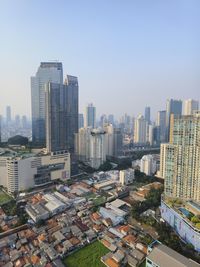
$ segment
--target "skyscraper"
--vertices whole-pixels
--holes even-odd
[[[105,131],[100,129],[95,129],[91,131],[90,138],[90,164],[92,168],[98,169],[106,160],[106,156],[105,137]]]
[[[167,135],[166,130],[166,112],[164,109],[163,111],[159,111],[157,112],[156,125],[158,127],[159,135],[159,142],[163,143],[164,142],[166,141],[166,133]]]
[[[40,145],[44,146],[46,141],[45,118],[45,85],[49,82],[57,83],[59,84],[63,84],[63,74],[62,63],[58,62],[41,62],[35,76],[31,77],[31,93],[32,115],[32,140],[35,145]]]
[[[12,120],[11,115],[11,108],[12,107],[8,106],[6,108],[6,119],[7,125],[11,123],[11,118]]]
[[[196,111],[198,111],[199,107],[199,102],[195,100],[191,99],[187,99],[189,100],[185,100],[184,105],[184,115],[191,115]]]
[[[180,100],[169,99],[167,100],[166,109],[166,128],[167,133],[166,138],[168,142],[169,138],[169,134],[170,122],[170,115],[173,114],[176,116],[177,115],[181,115],[182,113],[182,101]]]
[[[160,167],[160,175],[164,178],[165,184],[165,195],[171,197],[185,199],[191,199],[196,201],[200,201],[200,134],[200,113],[196,113],[196,114],[188,116],[179,116],[171,115],[170,130],[170,142],[167,144],[161,144]]]
[[[150,107],[145,107],[145,116],[144,117],[147,123],[150,124],[151,120],[150,119]]]
[[[84,127],[84,117],[82,113],[81,112],[78,116],[78,125],[79,129]]]
[[[67,149],[66,127],[65,116],[66,111],[65,106],[65,95],[64,86],[60,84],[56,83],[50,83],[46,84],[45,96],[46,116],[46,147],[48,152],[53,152]]]
[[[95,128],[96,126],[96,107],[94,107],[92,103],[90,104],[86,107],[85,115],[85,119],[84,121],[85,123],[85,127],[90,127]]]
[[[114,124],[114,115],[113,114],[109,114],[108,117],[108,123],[115,125]]]
[[[147,134],[147,123],[143,116],[141,114],[135,119],[134,136],[134,142],[137,143],[141,144],[145,144],[147,140],[146,136]]]
[[[47,150],[53,152],[51,151],[67,150],[73,153],[74,151],[75,134],[79,133],[78,132],[78,82],[77,77],[67,75],[64,85],[56,83],[47,83],[46,87],[45,97],[46,101],[46,140]]]
[[[74,76],[68,75],[67,76],[65,80],[64,87],[66,91],[66,100],[67,116],[66,120],[67,130],[67,144],[68,150],[72,153],[74,153],[75,145],[75,136],[78,132],[78,127],[79,101],[79,93],[78,78]]]

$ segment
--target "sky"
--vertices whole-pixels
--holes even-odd
[[[146,105],[151,106],[153,117],[157,111],[165,109],[166,99],[171,98],[185,99],[190,98],[200,100],[200,0],[83,0],[4,0],[0,0],[0,114],[4,115],[6,105],[11,105],[13,114],[27,114],[30,118],[31,110],[30,87],[30,77],[34,76],[41,61],[58,60],[63,63],[64,73],[77,76],[79,80],[80,113],[88,103],[93,102],[97,109],[97,114],[113,114],[117,117],[125,113],[135,116],[139,113],[143,113]]]

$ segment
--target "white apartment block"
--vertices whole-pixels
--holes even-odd
[[[122,185],[126,185],[132,183],[135,177],[135,173],[134,169],[128,168],[130,169],[125,170],[121,170],[120,173],[120,182]]]

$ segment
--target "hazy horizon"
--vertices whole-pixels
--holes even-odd
[[[156,111],[165,109],[167,97],[184,100],[190,98],[200,100],[200,77],[199,73],[200,67],[200,19],[199,15],[200,7],[200,0],[175,0],[161,1],[155,0],[129,1],[107,0],[99,1],[66,1],[62,0],[54,1],[27,1],[23,0],[15,1],[1,1],[0,31],[1,35],[1,66],[0,91],[1,95],[0,114],[5,115],[5,109],[7,105],[11,105],[13,113],[30,116],[31,112],[30,85],[30,77],[35,75],[41,61],[45,61],[57,59],[63,63],[64,75],[69,74],[77,76],[79,80],[79,94],[80,112],[83,112],[84,106],[91,102],[97,107],[97,114],[113,114],[117,117],[126,113],[137,116],[138,113],[144,113],[145,106],[150,106],[154,118]]]

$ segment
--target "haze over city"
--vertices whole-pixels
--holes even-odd
[[[133,116],[144,111],[144,107],[148,105],[152,107],[152,113],[154,118],[156,110],[165,109],[166,99],[171,97],[181,99],[193,98],[199,100],[200,68],[200,39],[199,35],[200,21],[199,12],[200,2],[195,0],[189,1],[123,1],[92,1],[1,1],[0,31],[1,35],[1,48],[0,52],[1,62],[0,69],[1,73],[0,86],[1,99],[0,114],[4,115],[6,105],[10,105],[15,114],[26,114],[30,117],[31,112],[30,85],[30,76],[34,76],[41,61],[58,60],[63,62],[64,74],[76,75],[79,79],[80,93],[80,112],[88,102],[93,102],[97,108],[97,114],[112,113],[118,116],[126,112]]]

